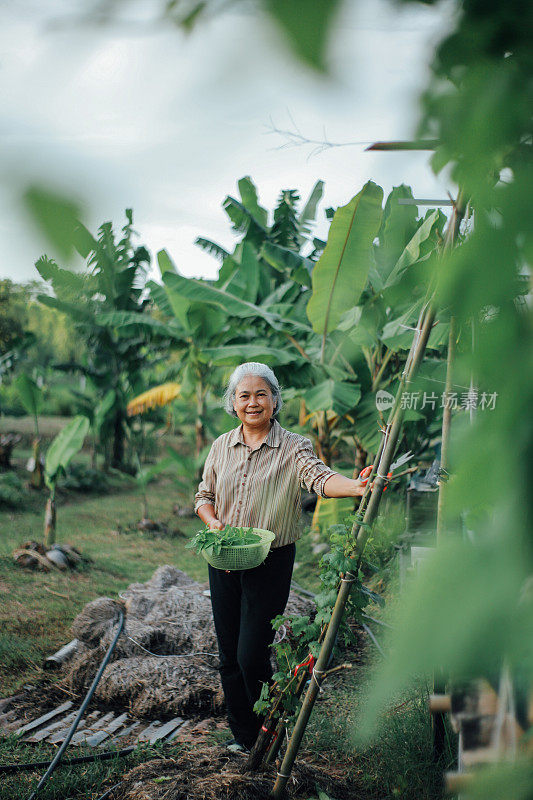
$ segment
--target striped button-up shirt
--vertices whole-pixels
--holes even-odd
[[[298,523],[301,512],[300,488],[304,488],[321,496],[325,496],[324,487],[326,480],[335,473],[316,456],[310,440],[283,428],[274,420],[266,439],[255,451],[245,443],[241,426],[220,436],[214,441],[205,463],[202,480],[195,498],[195,512],[203,504],[213,504],[217,519],[226,524],[241,527],[255,527],[270,530],[277,536],[272,545],[273,549],[295,541],[299,538]]]

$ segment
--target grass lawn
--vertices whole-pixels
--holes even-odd
[[[0,511],[0,697],[13,693],[21,686],[42,676],[41,666],[43,659],[71,639],[70,626],[72,621],[87,602],[103,595],[115,597],[131,583],[146,581],[161,564],[171,564],[185,571],[197,580],[207,580],[207,563],[184,548],[187,540],[184,536],[164,538],[136,531],[118,534],[117,527],[135,523],[139,520],[141,507],[139,495],[127,485],[122,489],[100,496],[72,493],[59,501],[57,512],[57,541],[71,543],[92,561],[80,570],[65,573],[54,570],[48,573],[21,569],[12,559],[12,551],[26,540],[34,539],[41,540],[45,494],[29,493],[28,508],[22,511]],[[150,508],[156,519],[168,521],[170,528],[178,528],[189,536],[199,529],[197,518],[178,518],[171,513],[174,504],[182,499],[172,478],[164,476],[149,487]]]

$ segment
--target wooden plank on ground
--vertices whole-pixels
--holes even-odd
[[[76,745],[84,744],[87,738],[89,738],[95,731],[100,729],[114,718],[114,712],[109,712],[94,723],[79,732],[75,733],[71,741],[71,744]]]
[[[177,738],[182,732],[186,727],[190,726],[191,723],[190,720],[187,720],[175,730],[167,737],[166,742],[170,742]]]
[[[29,723],[24,725],[13,732],[16,735],[21,735],[39,727],[55,717],[69,710],[73,705],[72,701],[68,701],[55,709]]]
[[[167,735],[171,733],[177,728],[183,724],[184,720],[180,717],[176,717],[161,726],[148,735],[147,741],[152,744],[167,736]]]
[[[85,740],[85,744],[91,747],[95,747],[101,744],[105,740],[109,738],[114,732],[124,725],[128,717],[126,712],[115,719],[102,730],[98,731],[90,736]]]
[[[143,730],[139,735],[137,741],[141,742],[144,741],[148,741],[150,736],[154,730],[156,730],[161,724],[160,720],[156,720]]]
[[[141,722],[137,720],[127,727],[117,733],[112,739],[110,743],[106,743],[106,745],[115,743],[118,740],[127,736],[140,726]]]
[[[48,736],[54,736],[59,731],[68,730],[70,726],[76,718],[77,711],[74,711],[62,719],[52,722],[40,731],[37,731],[30,736],[25,737],[24,741],[33,744],[36,742],[41,742],[47,738],[49,742]]]

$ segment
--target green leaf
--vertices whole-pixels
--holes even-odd
[[[17,379],[15,383],[17,389],[19,393],[20,398],[25,409],[29,415],[36,417],[40,411],[42,400],[42,391],[32,379],[23,372]]]
[[[261,227],[266,228],[268,223],[268,214],[266,210],[258,204],[258,200],[257,189],[249,176],[245,176],[238,181],[238,186],[241,196],[242,204],[250,213],[254,219]]]
[[[177,273],[178,271],[174,263],[169,255],[166,250],[160,250],[157,254],[158,265],[162,276],[167,272]]]
[[[34,221],[63,258],[69,257],[73,253],[75,238],[75,233],[81,212],[79,204],[70,197],[57,193],[46,187],[34,185],[29,187],[24,193],[23,201]]]
[[[299,327],[297,323],[284,319],[278,315],[270,313],[260,307],[215,287],[211,284],[194,279],[189,279],[176,274],[167,273],[164,278],[167,288],[179,296],[201,303],[211,304],[223,310],[230,316],[235,316],[239,318],[262,318],[272,327],[277,330],[286,327],[288,322]]]
[[[306,0],[265,0],[264,6],[267,11],[287,35],[291,47],[297,56],[310,66],[324,72],[326,65],[325,61],[328,39],[340,4],[340,0],[314,0],[310,2]]]
[[[345,382],[339,382],[329,379],[320,383],[303,393],[303,397],[307,406],[311,411],[332,410],[336,413],[341,415],[349,411],[356,406],[359,401],[361,395],[361,391],[359,385]]]
[[[523,555],[523,545],[519,536],[496,537],[488,534],[487,539],[473,544],[468,541],[444,541],[419,569],[419,574],[404,590],[401,605],[394,620],[394,629],[390,636],[390,659],[380,662],[368,700],[361,710],[360,729],[368,736],[373,731],[379,714],[389,702],[408,687],[414,675],[430,674],[438,668],[446,674],[466,676],[499,674],[501,666],[501,656],[504,652],[510,664],[533,664],[533,639],[531,635],[532,595],[522,592],[530,565]]]
[[[269,347],[268,345],[252,344],[237,344],[216,347],[212,348],[203,348],[199,351],[198,358],[202,363],[209,363],[216,366],[239,364],[245,361],[259,361],[274,365],[283,365],[296,362],[301,360],[299,355],[294,350],[293,352]]]
[[[74,303],[65,302],[51,296],[42,294],[37,296],[37,300],[42,304],[62,312],[74,318],[78,323],[82,322],[86,322],[91,324],[95,323],[96,317],[88,309],[83,307],[81,303],[77,305]]]
[[[90,423],[87,417],[79,415],[73,418],[60,432],[54,439],[47,451],[45,463],[45,480],[49,488],[52,489],[60,472],[65,471],[71,459],[81,448],[90,427]]]
[[[251,303],[255,303],[257,299],[259,284],[259,275],[260,267],[255,249],[249,242],[245,241],[238,245],[231,259],[237,267],[230,279],[224,287],[224,290]]]
[[[305,205],[298,219],[299,233],[299,239],[302,245],[305,241],[307,236],[310,235],[311,223],[315,221],[316,215],[317,207],[323,195],[324,183],[322,180],[318,180],[315,184]]]
[[[439,211],[435,210],[424,220],[409,241],[385,282],[385,287],[389,287],[396,283],[404,271],[419,258],[422,243],[429,238],[434,225],[439,219]]]
[[[381,227],[378,234],[379,246],[374,247],[375,263],[370,267],[369,278],[375,291],[381,291],[387,279],[407,244],[412,238],[417,228],[417,207],[413,205],[400,205],[399,200],[413,197],[411,188],[402,184],[394,188],[386,200]]]
[[[70,270],[60,268],[53,259],[43,255],[35,263],[35,267],[43,279],[51,282],[57,294],[63,290],[76,293],[81,293],[87,288],[89,281],[88,277],[82,274],[76,273]]]
[[[181,340],[180,334],[164,323],[152,317],[148,313],[144,313],[129,311],[116,311],[99,314],[95,320],[96,324],[100,327],[108,328],[115,328],[121,335],[128,336],[134,334],[139,330],[148,329],[155,334],[159,334],[162,338],[171,338]]]
[[[168,279],[174,276],[179,276],[178,270],[169,268],[169,263],[173,263],[165,250],[162,250],[157,253],[157,258],[165,287],[166,301],[170,307],[172,313],[186,330],[189,330],[189,324],[187,314],[191,304],[189,299],[185,297],[178,291],[172,291],[169,286]],[[154,298],[159,305],[159,300],[162,300],[161,294],[154,294]],[[149,286],[152,292],[153,282],[149,282]]]
[[[372,245],[380,224],[382,211],[381,206],[383,190],[370,180],[357,195],[345,206],[337,209],[331,225],[325,251],[313,269],[312,280],[313,293],[307,307],[307,314],[315,332],[321,334],[328,333],[335,329],[344,312],[356,305],[367,281],[368,273],[373,256]]]
[[[311,260],[300,255],[286,248],[270,242],[265,242],[261,251],[261,257],[269,264],[277,270],[287,275],[302,285],[307,287],[311,287],[311,273],[315,265]]]
[[[114,405],[116,398],[116,392],[110,388],[106,393],[102,400],[99,402],[94,411],[93,422],[94,430],[98,433]]]

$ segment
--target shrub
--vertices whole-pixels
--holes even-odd
[[[23,483],[19,477],[14,473],[7,473],[0,476],[0,506],[6,506],[12,508],[20,507],[24,503],[25,497],[25,488]]]
[[[67,474],[61,482],[61,487],[84,492],[96,492],[100,493],[104,492],[109,488],[107,479],[104,473],[100,471],[78,463],[74,463],[69,466]]]

